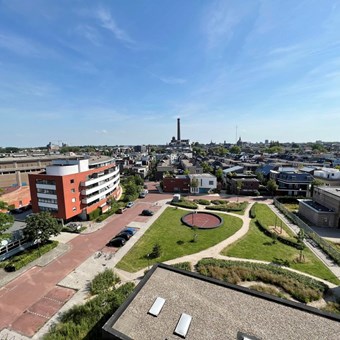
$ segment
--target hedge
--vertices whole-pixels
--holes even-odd
[[[194,200],[195,203],[203,205],[210,205],[211,202],[208,200],[202,199],[201,199]]]
[[[209,210],[222,211],[230,212],[234,211],[238,212],[243,211],[247,207],[247,203],[246,202],[236,203],[229,203],[229,202],[226,204],[218,204],[214,206],[208,206],[205,208]]]
[[[171,205],[185,208],[192,209],[197,209],[198,207],[198,205],[194,202],[186,200],[179,200],[181,201],[173,202],[172,200]]]
[[[58,244],[58,241],[48,241],[48,243],[38,246],[40,245],[35,245],[26,250],[10,259],[5,267],[5,271],[12,272],[18,270],[25,266],[31,262],[37,259],[42,255],[50,251],[55,248]]]
[[[258,203],[254,203],[249,212],[250,219],[251,218],[256,218],[256,204]]]
[[[95,218],[99,217],[101,211],[100,208],[96,208],[95,210],[88,214],[89,220],[92,220],[90,221],[97,219]]]
[[[99,294],[109,290],[116,284],[120,282],[120,280],[119,276],[114,273],[112,269],[107,268],[102,272],[96,275],[92,281],[89,288],[90,288],[90,293],[93,295]]]
[[[176,268],[181,269],[188,271],[192,271],[192,266],[190,262],[183,262],[179,263],[176,263],[171,265],[171,266]]]

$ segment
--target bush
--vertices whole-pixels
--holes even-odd
[[[101,212],[99,208],[96,208],[95,210],[88,214],[89,219],[90,221],[95,220],[98,216],[99,218],[100,212]]]
[[[192,271],[192,267],[190,262],[180,262],[182,263],[178,263],[171,265],[176,268],[181,269],[188,271]]]
[[[161,247],[158,243],[156,244],[155,244],[150,254],[149,255],[150,258],[153,259],[157,258],[161,256]]]
[[[257,263],[234,261],[229,261],[213,259],[204,259],[198,262],[197,267],[198,272],[203,275],[219,279],[231,283],[236,284],[242,281],[260,281],[280,287],[288,293],[295,299],[305,303],[317,300],[321,298],[323,294],[327,292],[328,288],[326,285],[321,282],[305,276],[284,269],[276,266]]]
[[[90,285],[90,293],[93,295],[99,294],[111,289],[115,284],[120,282],[120,278],[110,269],[105,269],[105,271],[96,275],[94,279],[92,281]]]
[[[247,206],[248,203],[246,202],[234,203],[236,202],[224,202],[224,204],[216,204],[213,206],[207,206],[206,209],[211,210],[218,211],[233,212],[241,212],[245,210]]]
[[[198,207],[196,203],[188,200],[181,199],[180,201],[176,202],[171,202],[171,205],[176,206],[177,206],[190,209],[197,209]]]
[[[25,266],[31,262],[37,259],[42,255],[50,251],[58,245],[58,241],[49,241],[45,244],[41,245],[35,245],[24,251],[13,256],[10,260],[6,261],[7,265],[6,263],[5,269],[6,271],[11,272],[18,270]]]
[[[210,201],[208,200],[202,199],[201,199],[194,200],[195,203],[203,205],[210,205]]]
[[[127,283],[111,291],[106,291],[100,294],[88,301],[83,305],[78,305],[73,307],[61,315],[59,319],[60,323],[52,325],[48,334],[45,335],[43,339],[48,340],[59,340],[70,339],[74,340],[87,339],[101,339],[102,327],[108,319],[118,308],[125,300],[134,288],[134,283]]]
[[[249,212],[250,219],[251,218],[256,218],[256,204],[258,203],[254,203]]]
[[[224,200],[211,200],[211,203],[215,205],[223,205],[228,203],[228,201]]]

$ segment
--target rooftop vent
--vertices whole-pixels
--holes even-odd
[[[184,338],[186,337],[187,333],[191,323],[192,317],[189,315],[185,313],[182,313],[178,323],[174,332],[174,334],[178,335]]]
[[[150,309],[148,313],[156,317],[158,316],[162,309],[164,305],[165,301],[166,300],[160,297],[157,297],[155,301]]]

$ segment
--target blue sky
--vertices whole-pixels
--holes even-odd
[[[157,0],[74,1],[64,0],[0,0],[0,111],[1,123],[0,146],[40,146],[52,142],[62,141],[72,145],[165,144],[176,134],[176,118],[181,117],[182,138],[203,142],[235,142],[236,128],[243,141],[259,142],[266,139],[297,142],[318,140],[339,141],[340,115],[340,2],[328,0],[239,1]]]

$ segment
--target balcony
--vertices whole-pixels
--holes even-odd
[[[90,197],[87,197],[82,199],[82,203],[87,205],[92,203],[93,202],[97,200],[101,200],[104,199],[114,191],[117,189],[117,186],[112,186],[104,191]]]
[[[47,203],[42,202],[38,202],[38,206],[41,207],[51,208],[54,209],[58,210],[58,206],[57,204]]]
[[[109,179],[118,175],[119,175],[119,169],[117,168],[116,170],[108,174],[95,178],[93,178],[89,180],[81,182],[80,185],[83,187],[87,187],[103,181],[107,179]]]
[[[99,185],[92,188],[83,190],[81,191],[81,195],[86,196],[88,196],[97,191],[99,191],[104,188],[111,185],[116,185],[116,187],[119,183],[119,179],[118,181],[117,177],[114,177],[114,178]]]
[[[54,199],[56,200],[57,199],[57,195],[51,194],[38,193],[37,196],[39,198]]]

